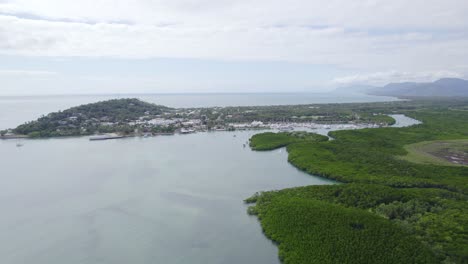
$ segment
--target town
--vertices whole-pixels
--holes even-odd
[[[146,136],[181,134],[212,131],[257,130],[271,129],[280,131],[303,130],[354,129],[372,127],[383,127],[393,124],[394,120],[390,116],[379,113],[368,112],[364,109],[354,109],[353,104],[340,108],[324,105],[273,106],[237,107],[187,108],[176,109],[144,102],[137,99],[115,99],[75,107],[62,111],[54,112],[11,129],[1,131],[0,135],[2,139],[28,137],[32,138],[47,137],[80,136],[93,136],[93,139],[107,139],[134,136]]]

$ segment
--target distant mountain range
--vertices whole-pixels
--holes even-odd
[[[426,97],[439,97],[468,96],[468,81],[466,80],[455,78],[444,78],[434,82],[426,83],[405,82],[401,83],[391,83],[382,87],[378,87],[370,88],[365,91],[367,94],[376,95],[403,97],[423,96]]]

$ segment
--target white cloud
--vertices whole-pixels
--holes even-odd
[[[224,0],[213,1],[209,0],[83,0],[79,1],[65,0],[10,0],[5,3],[0,3],[0,12],[9,13],[27,13],[54,19],[60,18],[106,22],[123,20],[132,21],[137,24],[152,24],[173,22],[192,26],[217,24],[221,26],[230,25],[267,25],[278,24],[346,26],[352,28],[405,28],[409,27],[426,28],[466,28],[468,22],[465,18],[468,8],[468,3],[464,0],[414,0],[410,1],[402,0],[375,0],[359,1],[337,0],[291,0],[287,2],[280,0],[259,0],[255,1],[243,0],[232,1]]]
[[[211,25],[205,26],[173,25],[163,26],[143,24],[132,25],[105,23],[93,24],[26,19],[10,16],[0,15],[0,54],[9,55],[44,56],[100,56],[146,58],[155,57],[194,58],[230,60],[270,60],[304,62],[318,64],[332,64],[340,66],[367,70],[371,68],[384,70],[390,68],[405,70],[415,69],[430,70],[437,68],[451,69],[468,61],[468,55],[465,51],[468,44],[468,37],[439,38],[428,32],[413,33],[371,34],[365,31],[349,31],[341,27],[312,28],[301,26],[284,26],[268,27],[256,25],[247,26],[235,25]]]
[[[79,1],[63,0],[0,0],[0,55],[65,57],[70,56],[146,58],[194,58],[226,60],[285,61],[335,66],[342,71],[363,72],[378,72],[365,75],[347,76],[335,79],[334,83],[383,83],[387,81],[414,80],[429,80],[439,76],[464,76],[467,72],[468,48],[468,0],[392,0],[372,0],[360,1],[338,0],[291,0],[287,2],[278,0],[237,1],[219,0],[83,0]]]
[[[334,83],[342,85],[358,84],[377,85],[384,85],[388,83],[395,82],[431,82],[437,80],[441,78],[461,78],[465,76],[457,72],[444,71],[426,72],[407,72],[389,71],[387,72],[378,72],[366,74],[358,74],[335,78],[333,81]]]

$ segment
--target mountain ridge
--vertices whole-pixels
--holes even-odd
[[[422,83],[412,82],[390,83],[382,87],[369,89],[367,93],[371,95],[397,96],[405,96],[442,97],[468,96],[468,80],[457,78],[443,78],[433,82],[424,82]]]

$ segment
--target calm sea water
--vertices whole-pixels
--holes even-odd
[[[42,96],[0,97],[0,129],[12,128],[27,121],[35,120],[42,115],[59,110],[64,110],[70,107],[115,98],[139,98],[145,101],[167,106],[172,107],[200,107],[223,106],[241,106],[264,105],[308,104],[319,103],[338,103],[391,101],[398,99],[391,97],[375,96],[360,94],[317,93],[265,93],[263,94],[157,94],[137,95],[133,94],[123,95],[92,95],[58,96]]]
[[[119,140],[92,142],[85,137],[79,138],[37,140],[23,140],[24,147],[16,147],[15,140],[0,140],[0,160],[2,171],[0,175],[0,234],[0,263],[42,263],[46,264],[103,263],[115,264],[162,263],[168,264],[183,263],[224,263],[229,264],[248,263],[271,264],[278,263],[277,248],[264,237],[257,219],[246,214],[246,207],[241,200],[259,191],[314,184],[330,184],[330,181],[304,174],[287,163],[287,154],[283,149],[269,152],[255,152],[242,146],[254,132],[221,132],[147,138],[131,138]]]
[[[242,200],[258,191],[280,189],[296,186],[333,183],[325,179],[308,175],[296,169],[286,162],[288,153],[283,149],[267,152],[255,152],[243,146],[256,131],[220,132],[91,142],[85,137],[58,139],[23,140],[24,147],[16,147],[15,140],[0,140],[0,212],[0,263],[73,264],[77,263],[96,264],[159,263],[172,264],[185,263],[202,264],[216,263],[235,264],[239,263],[278,264],[277,249],[263,234],[257,219],[248,215]],[[33,116],[78,104],[101,100],[108,97],[81,97],[0,98],[3,125],[28,120]],[[151,96],[145,100],[173,106],[198,106],[179,102],[172,96],[165,103]],[[403,116],[396,116],[399,126],[412,123]],[[239,104],[236,98],[231,104]]]

